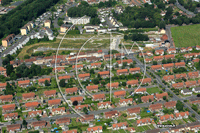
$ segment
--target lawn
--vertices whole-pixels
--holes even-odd
[[[161,91],[158,87],[155,87],[151,88],[147,88],[147,92],[150,94],[155,93],[159,93]]]
[[[199,39],[200,33],[198,29],[200,29],[200,24],[196,24],[196,25],[183,26],[173,27],[171,29],[172,36],[176,47],[183,47],[194,46],[199,45],[200,41],[200,37]]]

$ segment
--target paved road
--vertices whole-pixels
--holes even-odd
[[[170,47],[174,47],[171,33],[171,28],[172,26],[171,25],[167,25],[166,28],[166,33],[168,37],[168,39],[170,42]]]
[[[198,113],[192,109],[188,103],[183,102],[183,99],[180,98],[166,86],[162,83],[162,81],[160,77],[154,73],[154,71],[148,69],[147,71],[151,72],[151,74],[152,72],[154,76],[155,76],[158,83],[159,84],[164,88],[165,88],[166,93],[167,92],[170,92],[173,96],[173,97],[176,101],[180,100],[184,105],[186,107],[190,110],[190,113],[194,113],[197,120],[200,121],[200,117]],[[137,58],[133,57],[135,61],[141,65],[141,67],[144,67],[143,63],[140,62]]]
[[[189,15],[193,15],[191,16],[195,17],[195,14],[193,12],[189,11],[186,9],[180,4],[179,4],[178,0],[176,0],[176,1],[175,5],[181,10],[188,14]]]

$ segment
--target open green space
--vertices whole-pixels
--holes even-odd
[[[159,93],[161,91],[158,87],[155,87],[151,88],[147,88],[147,92],[150,94],[155,93]]]
[[[193,25],[185,26],[171,27],[171,31],[174,42],[176,47],[183,47],[194,46],[199,45],[200,41],[199,35],[200,37],[200,32],[198,32],[200,28],[200,24],[197,24]]]

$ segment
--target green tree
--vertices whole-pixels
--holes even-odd
[[[179,99],[176,104],[176,109],[180,111],[180,112],[185,110],[183,110],[184,105]]]
[[[86,107],[84,107],[83,110],[84,113],[87,114],[88,114],[88,111]]]
[[[25,119],[23,119],[22,125],[26,128],[27,128],[27,123]]]
[[[29,55],[25,55],[24,58],[25,59],[30,59],[30,56]]]
[[[13,119],[11,120],[12,124],[15,124],[16,121]]]
[[[6,64],[6,74],[9,75],[14,72],[14,69],[12,65],[8,64],[7,66]]]
[[[44,83],[45,85],[46,86],[50,86],[48,79],[47,81],[46,79]]]
[[[61,79],[59,83],[59,84],[61,87],[65,87],[66,83],[65,84],[65,79]]]
[[[39,121],[41,117],[38,115],[37,114],[36,119]]]

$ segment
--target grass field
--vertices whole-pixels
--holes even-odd
[[[151,88],[147,88],[147,92],[150,94],[155,93],[159,93],[161,91],[158,87],[155,87]]]
[[[200,34],[199,30],[200,28],[200,24],[195,24],[197,25],[181,26],[175,27],[171,27],[171,31],[174,42],[176,47],[182,47],[195,46],[200,44],[200,37],[199,39]]]

